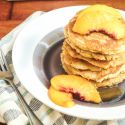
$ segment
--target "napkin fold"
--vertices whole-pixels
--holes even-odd
[[[23,87],[16,75],[13,68],[12,61],[12,48],[16,38],[20,32],[27,24],[36,19],[40,17],[44,12],[38,11],[34,13],[29,17],[22,23],[0,40],[0,46],[6,56],[6,58],[8,62],[14,77],[13,81],[19,90],[29,106],[36,115],[41,121],[44,125],[125,125],[125,120],[120,120],[104,121],[92,120],[82,119],[66,115],[56,111],[45,105],[41,102],[35,98]],[[15,93],[15,90],[8,84],[5,81],[1,80],[0,81],[0,122],[6,123],[9,125],[25,125],[29,124],[29,123],[28,119],[23,110],[18,100],[18,98]]]

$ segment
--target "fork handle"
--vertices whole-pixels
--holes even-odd
[[[23,108],[26,114],[29,119],[30,124],[33,125],[43,125],[41,122],[36,116],[30,108],[24,99],[19,91],[16,87],[16,85],[12,82],[14,81],[7,79],[3,79],[9,82],[10,84],[14,89],[16,93]]]

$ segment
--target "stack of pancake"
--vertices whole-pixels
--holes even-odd
[[[65,38],[62,48],[61,59],[64,70],[69,74],[79,75],[87,79],[96,84],[97,87],[112,86],[121,83],[125,78],[125,38],[117,39],[110,34],[107,34],[101,31],[97,32],[92,32],[86,35],[82,35],[74,32],[73,31],[72,29],[76,20],[76,15],[74,18],[70,20],[70,21],[66,27],[64,32]]]

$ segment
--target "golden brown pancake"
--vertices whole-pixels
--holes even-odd
[[[95,80],[93,81],[102,82],[104,80],[116,77],[122,72],[122,73],[125,72],[125,64],[112,68],[110,68],[106,70],[98,71],[93,71],[89,70],[85,69],[87,70],[82,70],[77,68],[77,65],[75,66],[76,68],[74,68],[71,64],[70,66],[70,62],[73,60],[70,61],[70,60],[65,60],[65,58],[67,54],[66,50],[65,52],[64,50],[61,55],[61,61],[71,70],[73,74],[80,75],[85,78],[88,79]],[[68,61],[68,63],[66,62]]]
[[[65,52],[63,58],[64,62],[68,65],[69,65],[74,68],[82,70],[86,70],[97,71],[101,71],[102,69],[93,65],[92,65],[89,63],[83,60],[71,57],[68,53],[67,54],[65,50],[64,49]]]
[[[95,84],[97,88],[102,87],[111,86],[119,84],[125,79],[125,73],[121,73],[116,77],[105,80],[101,82],[97,82],[90,80],[93,84]],[[73,74],[71,70],[72,69],[69,69],[63,62],[63,67],[68,74]],[[77,73],[77,75],[78,75],[78,74]]]
[[[78,47],[82,50],[88,50],[92,52],[105,54],[109,54],[109,55],[113,54],[117,54],[123,52],[125,52],[125,38],[124,38],[117,40],[116,40],[112,38],[107,35],[100,32],[93,32],[87,35],[81,35],[73,32],[72,29],[73,26],[75,21],[75,18],[73,18],[65,28],[65,37],[69,39],[69,41],[71,41],[74,45]]]
[[[97,60],[90,58],[84,57],[78,53],[70,46],[64,42],[65,43],[63,47],[65,48],[65,49],[69,54],[71,56],[75,58],[81,59],[88,62],[89,63],[95,66],[102,68],[107,69],[111,67],[116,67],[117,66],[125,63],[125,56],[123,55],[119,58],[118,58],[115,60],[107,61]]]
[[[69,45],[78,53],[84,57],[91,58],[96,59],[94,60],[99,60],[108,61],[115,60],[119,58],[120,58],[120,57],[125,55],[125,52],[121,52],[123,53],[109,55],[105,54],[96,53],[85,50],[83,50],[76,46],[70,41],[67,39],[69,38],[65,39],[65,40],[68,44]]]

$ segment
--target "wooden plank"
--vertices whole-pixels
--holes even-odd
[[[68,1],[64,0],[66,1],[60,0],[57,1],[49,0],[50,1],[46,0],[44,1],[32,1],[28,2],[30,1],[22,2],[15,2],[13,6],[12,19],[16,19],[17,20],[26,18],[28,16],[35,11],[41,10],[46,11],[53,10],[53,9],[67,6],[78,5],[87,5],[100,3],[102,4],[106,4],[120,9],[124,9],[125,11],[125,0],[122,0],[122,2],[119,0],[120,1],[116,0],[111,0],[113,1],[105,0],[85,0],[81,1],[81,0]]]
[[[0,21],[0,38],[1,38],[7,34],[9,32],[15,27],[23,21],[19,20],[21,21],[13,20],[9,20],[7,21]]]
[[[12,4],[11,2],[7,2],[7,1],[0,0],[0,20],[6,20],[10,18],[10,15]]]

